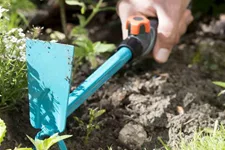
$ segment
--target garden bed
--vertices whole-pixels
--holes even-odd
[[[222,76],[225,66],[224,60],[225,54],[224,52],[225,44],[221,39],[217,39],[201,36],[194,34],[189,34],[184,37],[179,45],[174,50],[169,60],[166,64],[157,64],[149,59],[136,62],[126,66],[110,80],[69,118],[67,124],[67,128],[64,134],[70,134],[74,136],[66,140],[67,146],[72,150],[91,150],[106,149],[110,146],[115,150],[129,150],[140,149],[140,146],[149,150],[163,148],[157,137],[160,137],[171,146],[175,146],[181,137],[190,138],[193,136],[193,132],[200,128],[207,127],[213,127],[215,120],[224,121],[225,117],[224,106],[224,96],[217,96],[221,89],[213,84],[212,81],[219,80],[225,80],[225,76]],[[34,136],[38,130],[33,129],[29,123],[29,112],[28,103],[24,102],[24,105],[16,111],[12,111],[6,114],[0,116],[5,121],[8,128],[8,133],[5,142],[1,145],[2,149],[12,148],[21,144],[24,146],[31,146],[31,144],[25,135]],[[98,119],[101,126],[100,130],[95,130],[91,135],[87,145],[84,144],[83,138],[86,134],[83,130],[73,118],[74,114],[85,122],[88,122],[88,108],[97,108],[106,109],[106,113]],[[77,76],[77,79],[74,85],[83,80],[90,72],[86,73],[80,71]],[[126,130],[132,131],[133,126],[136,130],[140,129],[139,133],[126,134]],[[198,55],[205,56],[200,58]]]
[[[125,66],[68,118],[64,134],[74,135],[65,141],[69,150],[107,150],[111,148],[114,150],[142,150],[163,149],[163,144],[159,141],[159,137],[171,147],[176,147],[180,142],[181,137],[187,140],[192,139],[194,131],[207,127],[213,127],[216,120],[225,125],[224,95],[217,96],[222,89],[211,82],[216,81],[225,81],[224,71],[225,67],[225,39],[224,35],[211,28],[216,33],[206,33],[205,25],[203,30],[195,31],[196,27],[182,38],[180,42],[174,49],[167,63],[163,64],[158,64],[151,59],[138,60],[130,63]],[[32,144],[26,136],[34,137],[38,131],[31,126],[29,120],[29,103],[27,98],[15,106],[13,110],[1,113],[0,118],[5,121],[7,128],[7,134],[0,148],[4,150],[10,148],[19,147],[32,147]],[[99,13],[88,26],[89,34],[90,38],[94,41],[106,41],[118,44],[121,42],[121,38],[120,23],[115,13]],[[89,116],[89,108],[93,109],[97,108],[106,110],[107,111],[96,120],[100,127],[92,132],[86,144],[84,139],[86,135],[86,131],[85,127],[75,120],[74,116],[78,117],[86,125],[90,119]],[[72,89],[79,84],[95,70],[91,70],[88,62],[81,65],[76,73],[76,78],[72,83]],[[43,34],[42,38],[49,39],[48,35]],[[103,62],[102,57],[97,58]],[[56,145],[51,149],[57,149]],[[198,27],[202,26],[196,22]],[[214,27],[216,23],[210,25]]]

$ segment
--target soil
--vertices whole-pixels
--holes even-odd
[[[157,138],[160,137],[171,146],[175,147],[181,136],[188,140],[192,137],[195,130],[205,127],[213,127],[216,120],[218,120],[225,125],[225,115],[224,102],[225,96],[217,96],[221,89],[213,84],[212,81],[225,81],[224,71],[225,67],[225,47],[224,36],[205,34],[201,34],[198,32],[186,34],[181,41],[174,49],[168,62],[164,64],[158,64],[150,59],[145,59],[130,63],[122,69],[80,107],[68,119],[66,130],[63,134],[70,134],[74,137],[65,140],[69,150],[105,150],[110,146],[115,150],[135,150],[144,149],[148,150],[157,149],[163,149],[161,144]],[[21,143],[22,147],[32,146],[26,136],[27,135],[34,137],[38,131],[32,128],[29,122],[29,112],[28,103],[24,103],[21,109],[2,114],[1,117],[6,123],[8,129],[7,136],[4,142],[0,149],[13,148]],[[88,122],[88,108],[97,108],[102,109],[106,109],[106,113],[96,120],[100,125],[100,129],[93,131],[89,139],[88,144],[84,145],[85,130],[73,119],[73,115],[81,118],[84,122]],[[119,138],[120,132],[128,123],[136,124],[142,126],[147,134],[147,138],[143,142],[141,146],[132,141],[125,143]],[[72,84],[76,85],[90,74],[91,70],[82,69],[77,74],[76,81]],[[82,68],[87,68],[85,63]],[[58,149],[54,147],[51,149]]]

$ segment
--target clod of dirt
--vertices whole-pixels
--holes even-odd
[[[127,91],[123,90],[121,88],[119,89],[115,92],[112,94],[111,101],[113,106],[116,107],[120,105],[121,103],[125,98],[127,94]]]
[[[143,127],[142,126],[138,124],[128,123],[128,125],[127,123],[119,133],[119,139],[122,143],[132,146],[130,147],[134,146],[141,147],[147,138],[147,134]]]
[[[129,106],[132,112],[133,112],[133,116],[134,120],[141,123],[142,125],[147,126],[153,126],[164,127],[167,123],[166,111],[165,111],[170,105],[170,103],[171,99],[175,98],[175,95],[163,96],[145,95],[147,96],[133,94],[129,96],[130,103],[131,102]]]

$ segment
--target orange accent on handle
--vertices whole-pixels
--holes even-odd
[[[145,16],[140,15],[136,15],[134,16],[130,16],[127,21],[126,24],[126,29],[130,29],[130,34],[134,35],[138,35],[140,33],[140,29],[142,25],[144,26],[146,34],[147,33],[151,32],[150,31],[150,20],[145,17]]]

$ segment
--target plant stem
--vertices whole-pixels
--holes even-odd
[[[64,6],[65,2],[64,0],[59,0],[60,9],[61,21],[62,26],[64,34],[65,34],[66,38],[67,41],[68,39],[68,34],[66,25],[67,23],[66,15],[65,10],[65,4]]]
[[[99,1],[93,10],[91,14],[85,22],[83,26],[81,27],[85,27],[93,18],[100,10],[101,5],[103,2],[103,0],[99,0]]]

